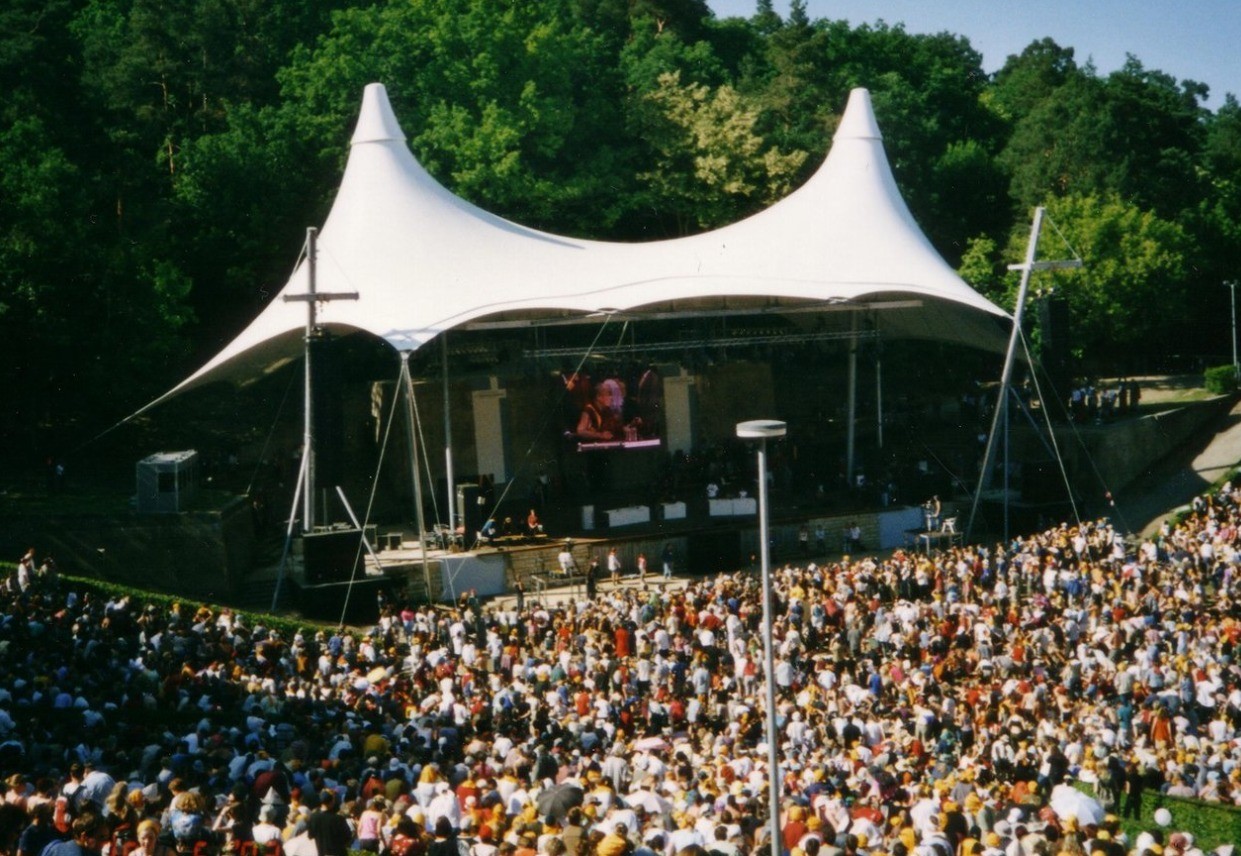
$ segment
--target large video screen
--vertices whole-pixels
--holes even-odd
[[[562,373],[560,377],[565,398],[563,433],[583,452],[611,449],[657,448],[662,444],[664,431],[662,379],[656,367],[649,365],[616,365]]]

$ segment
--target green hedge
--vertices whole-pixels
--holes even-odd
[[[1204,386],[1210,392],[1218,394],[1227,394],[1237,390],[1237,376],[1236,367],[1230,364],[1209,368],[1204,373]]]
[[[206,606],[216,614],[224,607],[185,597],[164,594],[91,578],[62,575],[62,584],[67,583],[77,588],[107,597],[128,595],[135,600],[169,609],[176,603],[180,603],[183,613],[191,616],[201,606]],[[296,632],[311,633],[337,626],[328,622],[317,623],[302,619],[293,619],[272,614],[249,612],[229,607],[235,615],[243,617],[246,624],[252,628],[258,624],[277,630],[284,636],[290,636]]]
[[[190,616],[200,606],[205,605],[215,613],[224,607],[185,597],[164,594],[87,577],[80,577],[61,574],[61,581],[82,590],[108,597],[127,595],[144,603],[153,603],[169,610],[174,603],[181,603],[183,609],[188,609]],[[268,613],[253,613],[229,607],[237,615],[242,616],[248,626],[253,627],[257,624],[280,631],[282,635],[291,635],[297,632],[313,632],[337,626],[330,622],[314,622],[304,619],[292,619]],[[17,570],[16,563],[0,560],[0,576],[5,576]]]
[[[1234,844],[1241,841],[1241,807],[1169,796],[1159,793],[1151,794],[1144,794],[1142,809],[1144,817],[1150,817],[1158,807],[1166,807],[1172,814],[1172,830],[1190,831],[1195,837],[1195,844],[1207,852],[1223,844]],[[1151,824],[1147,823],[1145,827],[1149,828]]]
[[[1241,841],[1241,807],[1171,796],[1148,790],[1143,795],[1139,818],[1122,818],[1121,826],[1131,843],[1139,833],[1155,828],[1154,813],[1159,808],[1167,808],[1173,817],[1169,831],[1188,831],[1194,835],[1196,846],[1207,852],[1223,844],[1232,844]],[[1093,787],[1078,782],[1077,788],[1087,793],[1094,795]],[[1112,811],[1119,816],[1120,810],[1118,805]]]

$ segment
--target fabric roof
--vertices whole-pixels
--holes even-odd
[[[319,303],[319,324],[342,331],[362,330],[383,338],[398,350],[416,350],[440,333],[474,322],[499,321],[535,324],[596,313],[697,311],[752,305],[775,310],[889,301],[880,321],[884,334],[946,340],[1002,351],[1008,315],[967,285],[936,252],[912,217],[894,182],[867,90],[853,90],[826,160],[804,185],[764,211],[729,226],[690,237],[643,243],[593,242],[541,232],[500,218],[454,195],[431,177],[411,153],[382,84],[368,84],[338,195],[318,239],[317,292],[359,292],[360,299]],[[280,297],[307,293],[308,267],[304,260],[277,296],[234,341],[166,396],[213,379],[268,370],[301,354],[307,307]]]

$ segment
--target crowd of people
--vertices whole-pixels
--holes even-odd
[[[786,565],[774,571],[774,673],[779,741],[779,841],[770,842],[761,588],[752,572],[691,576],[683,584],[621,582],[584,601],[485,604],[470,596],[452,607],[388,605],[367,631],[282,632],[223,609],[100,597],[64,581],[30,552],[4,585],[0,635],[0,851],[25,856],[240,852],[344,856],[348,849],[401,856],[747,856],[776,850],[786,856],[1197,856],[1204,851],[1175,816],[1142,814],[1144,792],[1241,805],[1241,622],[1237,603],[1241,491],[1228,486],[1199,500],[1188,518],[1147,540],[1126,539],[1105,520],[1060,526],[1007,544]]]
[[[1097,424],[1128,415],[1137,410],[1141,400],[1141,384],[1136,380],[1122,378],[1100,385],[1088,380],[1072,388],[1069,394],[1068,411],[1073,422],[1083,424]]]

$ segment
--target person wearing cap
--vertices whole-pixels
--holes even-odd
[[[628,837],[628,828],[624,822],[613,824],[612,831],[604,836],[598,843],[595,850],[596,856],[630,856],[634,850],[634,846]]]
[[[982,856],[1003,856],[1004,851],[1001,848],[1001,840],[999,835],[994,830],[983,834],[982,845]]]
[[[440,817],[447,818],[455,831],[460,828],[462,816],[460,803],[456,795],[449,787],[448,783],[441,780],[435,784],[436,791],[426,810],[429,825],[434,826]]]

